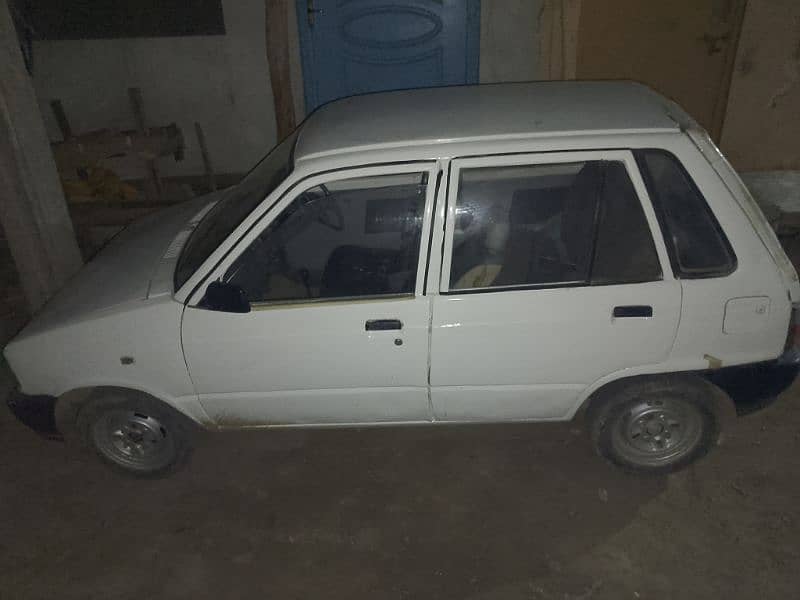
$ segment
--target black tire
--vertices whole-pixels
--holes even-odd
[[[720,420],[715,407],[723,393],[715,386],[699,377],[688,375],[637,378],[612,386],[594,399],[587,412],[589,430],[597,452],[613,464],[633,473],[659,475],[678,471],[706,455],[719,438]]]
[[[140,478],[155,478],[167,476],[183,467],[191,454],[193,427],[188,419],[164,403],[144,394],[122,390],[98,390],[80,409],[77,416],[76,428],[82,439],[104,462],[120,473]]]

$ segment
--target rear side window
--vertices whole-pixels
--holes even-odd
[[[633,283],[661,279],[661,270],[648,225],[639,200],[623,164],[619,162],[589,161],[585,162],[471,168],[460,171],[449,285],[450,292],[494,288],[547,287]]]
[[[631,283],[657,280],[662,278],[661,267],[648,224],[638,196],[622,162],[606,162],[602,187],[592,279],[592,284]]]
[[[722,276],[730,273],[736,268],[736,259],[731,246],[699,190],[676,157],[663,150],[650,149],[637,151],[636,157],[658,216],[675,275],[684,278],[698,278]]]

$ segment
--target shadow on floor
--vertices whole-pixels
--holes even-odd
[[[130,597],[142,595],[201,598],[266,592],[280,598],[303,597],[348,598],[367,593],[373,598],[431,597],[465,598],[545,576],[615,534],[636,516],[638,509],[665,489],[663,479],[638,479],[621,474],[594,455],[583,431],[570,424],[292,431],[260,431],[205,435],[187,468],[167,480],[133,481],[109,471],[86,454],[74,454],[59,443],[41,441],[5,416],[0,422],[0,481],[15,483],[0,490],[0,579],[16,595],[50,595],[57,590],[60,597]]]

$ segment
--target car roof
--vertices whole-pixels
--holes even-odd
[[[512,139],[550,135],[568,135],[675,131],[690,118],[679,107],[644,85],[627,81],[553,81],[430,88],[378,93],[351,97],[326,104],[311,114],[301,127],[294,151],[295,162],[347,152],[409,147],[423,144]]]

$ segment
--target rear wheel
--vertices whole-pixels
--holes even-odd
[[[183,464],[190,451],[189,427],[184,418],[165,405],[145,395],[112,393],[91,399],[78,413],[78,426],[84,439],[103,460],[117,469],[134,476],[147,477],[161,476],[175,470]]]
[[[705,455],[718,438],[719,430],[718,419],[714,409],[714,394],[722,393],[703,379],[688,377],[668,377],[640,380],[618,386],[601,395],[590,409],[588,414],[590,429],[598,453],[617,465],[631,471],[642,473],[669,473],[684,467]]]

